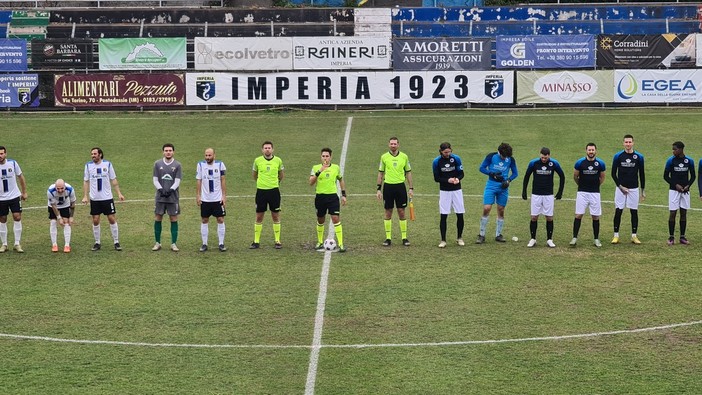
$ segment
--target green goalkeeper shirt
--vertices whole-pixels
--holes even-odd
[[[337,194],[337,181],[342,179],[341,171],[339,166],[335,164],[331,164],[328,168],[321,172],[321,174],[317,177],[316,186],[316,194]],[[312,169],[310,175],[314,175],[322,169],[322,164],[316,164]]]

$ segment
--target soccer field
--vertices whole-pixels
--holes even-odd
[[[207,113],[5,114],[1,143],[21,166],[28,183],[29,200],[24,203],[22,244],[26,253],[0,253],[0,393],[260,393],[271,394],[424,393],[559,393],[699,393],[702,389],[702,263],[702,203],[695,183],[687,233],[692,245],[667,247],[668,189],[662,173],[674,140],[684,141],[686,154],[698,161],[702,153],[699,129],[702,109],[653,109],[521,110]],[[102,221],[103,250],[94,253],[89,208],[77,203],[71,254],[50,253],[45,189],[59,177],[74,185],[81,200],[83,168],[93,146],[100,146],[113,164],[126,202],[116,204],[122,252],[111,250],[106,219]],[[390,136],[397,136],[413,167],[417,220],[409,223],[410,247],[401,247],[395,218],[392,248],[383,247],[383,208],[375,196],[378,161]],[[646,156],[647,198],[639,210],[641,245],[611,245],[614,186],[609,169],[626,133],[635,135],[635,148]],[[314,188],[307,183],[311,166],[319,162],[322,146],[334,149],[333,162],[342,165],[349,199],[341,214],[347,254],[315,252]],[[567,174],[564,199],[556,203],[554,249],[545,247],[545,221],[540,218],[537,247],[529,248],[529,202],[521,199],[522,176],[529,160],[538,157],[541,146],[548,146]],[[200,252],[200,212],[195,202],[195,166],[209,146],[227,166],[227,252]],[[183,164],[179,252],[153,251],[153,166],[166,142],[175,144],[175,157]],[[475,245],[486,177],[477,171],[484,157],[504,141],[511,143],[521,176],[512,183],[503,234],[519,242],[494,243],[495,209],[491,215],[485,245]],[[260,250],[247,249],[253,238],[255,184],[250,170],[264,140],[272,140],[286,167],[283,184],[282,250],[274,250],[270,215],[265,216]],[[449,216],[448,248],[439,249],[438,185],[432,180],[431,163],[442,141],[449,141],[465,165],[466,247],[455,245],[455,216]],[[577,248],[570,248],[576,186],[572,178],[573,165],[592,141],[608,168],[602,191],[601,249],[592,246],[591,219],[585,215]],[[627,209],[622,220],[622,240],[628,241],[631,220]],[[210,247],[217,234],[211,220]],[[169,227],[164,225],[163,240],[170,240]]]

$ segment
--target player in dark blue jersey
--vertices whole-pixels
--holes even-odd
[[[575,218],[573,226],[573,238],[570,243],[571,248],[577,246],[577,240],[582,218],[585,213],[586,209],[589,209],[593,222],[594,245],[599,248],[602,245],[599,239],[599,233],[600,225],[599,218],[601,215],[601,206],[600,185],[605,181],[605,162],[596,157],[597,151],[597,146],[593,143],[588,143],[586,147],[586,156],[577,161],[574,166],[574,179],[578,187],[575,211]]]
[[[612,167],[612,177],[617,188],[615,190],[615,213],[613,225],[614,229],[614,234],[611,244],[619,244],[619,231],[622,215],[625,208],[629,208],[631,213],[631,220],[632,232],[631,239],[632,243],[637,244],[641,243],[637,236],[638,222],[638,209],[639,201],[645,200],[645,187],[644,156],[633,148],[634,142],[632,135],[628,134],[623,137],[624,150],[617,153],[614,156]]]
[[[440,155],[433,160],[432,167],[435,182],[439,183],[439,188],[440,230],[441,240],[438,246],[440,248],[446,247],[447,219],[452,209],[456,213],[457,221],[457,237],[456,241],[459,246],[465,246],[462,236],[464,228],[464,215],[465,211],[463,195],[460,183],[464,176],[464,172],[462,162],[460,157],[452,153],[451,143],[445,142],[440,144],[439,151]]]
[[[504,223],[504,215],[505,207],[508,201],[508,189],[511,181],[517,178],[518,174],[516,162],[512,156],[512,147],[507,143],[502,142],[499,146],[497,152],[493,152],[487,155],[479,168],[480,172],[489,176],[485,187],[483,205],[484,203],[483,214],[480,221],[480,232],[475,244],[481,244],[485,242],[485,238],[486,228],[490,212],[493,204],[497,202],[498,208],[498,215],[496,223],[496,235],[495,240],[499,242],[505,242],[506,240],[502,234],[502,230]]]
[[[669,185],[669,208],[670,212],[668,224],[669,230],[669,238],[667,243],[670,247],[674,244],[675,222],[677,210],[680,209],[680,243],[686,245],[689,243],[686,237],[686,217],[687,211],[690,207],[690,200],[689,191],[696,178],[696,176],[693,159],[685,155],[684,150],[685,145],[679,141],[675,141],[672,146],[673,155],[669,157],[665,165],[664,178]]]
[[[559,178],[559,186],[558,191],[555,196],[555,200],[561,200],[565,182],[565,175],[558,161],[550,157],[550,151],[548,147],[543,147],[540,152],[540,157],[536,158],[529,162],[523,181],[522,199],[527,200],[527,189],[529,182],[530,176],[534,174],[534,182],[532,186],[530,232],[531,238],[527,246],[531,248],[536,245],[536,235],[539,215],[544,215],[546,219],[547,241],[546,243],[548,247],[554,248],[553,235],[554,224],[553,223],[554,201],[554,173],[558,174]]]

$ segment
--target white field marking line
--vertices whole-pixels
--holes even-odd
[[[316,314],[315,315],[315,323],[307,376],[305,388],[305,395],[313,395],[315,387],[320,351],[322,347],[322,336],[328,284],[328,279],[331,261],[331,251],[325,251],[321,276],[320,280]],[[346,127],[339,164],[340,170],[343,178],[345,166],[346,157],[352,125],[353,117],[348,117]],[[327,238],[333,238],[335,232],[331,220]]]
[[[119,204],[126,203],[136,203],[153,202],[153,198],[148,199],[133,199],[115,203]],[[313,198],[315,194],[282,194],[281,197],[296,197]],[[228,195],[227,198],[240,199],[253,199],[256,195]],[[639,206],[658,208],[668,208],[668,206],[666,205],[639,203]],[[350,194],[347,196],[368,197],[375,197],[375,194],[370,193],[368,194]],[[30,207],[23,207],[23,210],[46,209],[47,206],[32,206]],[[419,194],[415,193],[414,196],[421,197],[438,197],[438,194]],[[471,195],[467,194],[463,197],[472,198],[482,198],[484,195]],[[195,197],[181,197],[180,200],[195,200]],[[702,208],[691,208],[687,211],[702,211]],[[522,198],[516,196],[512,196],[508,199],[519,200]],[[613,204],[613,201],[603,200],[601,203]],[[575,199],[567,198],[563,198],[562,201],[575,201]],[[345,159],[345,152],[342,152],[343,159]],[[77,203],[77,206],[82,204]]]
[[[693,326],[702,324],[702,320],[649,327],[624,330],[619,330],[567,335],[504,339],[482,340],[443,342],[405,343],[363,344],[334,345],[330,344],[317,346],[317,348],[335,348],[339,349],[346,348],[391,348],[414,347],[439,347],[511,343],[535,342],[540,341],[557,341],[620,335],[660,331]],[[243,349],[315,349],[315,346],[303,345],[248,345],[214,344],[159,343],[95,340],[68,339],[40,336],[21,335],[0,333],[0,338],[19,340],[28,340],[52,342],[97,345],[133,346],[139,347],[168,348]]]

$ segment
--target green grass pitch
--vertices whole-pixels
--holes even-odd
[[[1,143],[24,170],[30,195],[23,214],[25,254],[0,253],[0,391],[4,393],[145,393],[388,394],[699,393],[702,388],[702,308],[702,218],[696,184],[688,223],[689,246],[666,247],[668,209],[663,167],[675,140],[686,142],[686,154],[700,160],[700,109],[650,109],[345,112],[3,114]],[[646,156],[647,199],[640,208],[639,247],[628,243],[629,212],[622,217],[622,244],[611,246],[614,186],[609,171],[603,188],[602,249],[592,246],[591,219],[584,217],[578,248],[569,248],[574,206],[573,162],[584,155],[587,142],[596,142],[599,155],[609,168],[626,132],[635,135],[635,148]],[[109,231],[103,218],[103,250],[91,253],[92,235],[87,206],[77,205],[71,254],[50,253],[45,190],[59,176],[76,187],[81,200],[83,167],[92,146],[100,146],[114,164],[126,202],[116,205],[122,253],[109,248]],[[318,359],[310,364],[325,254],[312,251],[316,236],[312,189],[306,181],[324,146],[333,148],[335,164],[343,158],[349,203],[341,212],[347,254],[330,254],[323,318]],[[383,247],[382,205],[374,198],[378,160],[391,136],[397,136],[413,167],[417,220],[409,224],[410,247],[400,246],[396,221],[392,248]],[[519,236],[520,242],[472,244],[478,231],[485,177],[476,170],[483,158],[503,141],[511,143],[521,176],[511,186],[504,236]],[[528,250],[529,205],[520,198],[523,170],[544,145],[566,170],[565,199],[556,203],[554,249],[545,248],[545,221],[539,220],[539,245]],[[200,253],[199,211],[195,203],[195,166],[209,146],[228,167],[227,252]],[[152,167],[166,141],[174,144],[185,174],[181,187],[180,252],[153,251]],[[255,183],[250,172],[263,140],[272,140],[287,169],[283,183],[282,250],[274,250],[270,215],[265,217],[261,250],[248,250],[253,237]],[[430,171],[442,141],[449,141],[465,164],[466,247],[453,244],[455,216],[449,216],[449,247],[438,250],[438,189]],[[494,234],[495,209],[488,225],[488,236]],[[217,232],[210,223],[210,246]],[[170,240],[168,226],[164,226],[163,240]]]

